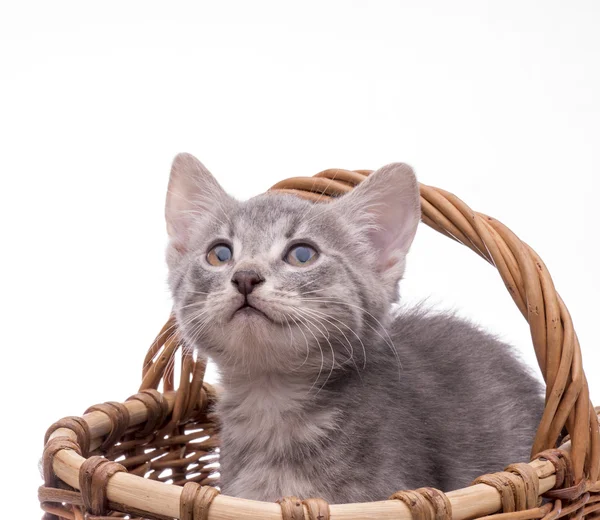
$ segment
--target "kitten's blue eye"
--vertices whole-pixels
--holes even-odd
[[[285,261],[290,264],[296,266],[300,266],[300,267],[308,265],[314,261],[318,257],[318,253],[313,247],[304,244],[300,244],[292,247],[285,256]]]
[[[208,263],[214,266],[219,266],[224,264],[230,261],[232,257],[232,250],[228,245],[224,244],[218,244],[211,249],[206,256]]]

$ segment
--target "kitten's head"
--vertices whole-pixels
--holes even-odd
[[[349,194],[327,203],[311,203],[293,195],[268,193],[241,203],[227,195],[206,168],[190,154],[179,154],[173,162],[166,207],[167,228],[170,238],[167,254],[169,278],[177,321],[186,343],[213,359],[222,372],[256,373],[260,372],[299,373],[318,378],[344,366],[359,368],[369,356],[369,344],[385,342],[385,325],[389,322],[390,306],[398,297],[398,283],[404,271],[405,257],[415,234],[420,215],[418,186],[411,168],[404,164],[390,164],[373,173]]]

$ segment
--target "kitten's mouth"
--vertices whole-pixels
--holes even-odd
[[[234,313],[233,316],[240,315],[256,315],[264,317],[270,321],[270,318],[263,312],[257,308],[248,303],[247,299]]]

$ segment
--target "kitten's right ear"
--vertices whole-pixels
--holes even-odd
[[[223,209],[222,202],[231,199],[204,165],[192,155],[187,153],[180,153],[174,159],[172,165],[166,200],[165,214],[167,226],[167,231],[171,240],[171,244],[180,254],[188,250],[193,223],[205,214],[212,213]]]

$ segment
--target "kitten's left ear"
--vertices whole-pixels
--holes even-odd
[[[391,163],[374,172],[350,193],[339,201],[349,206],[349,210],[363,219],[371,242],[376,248],[382,272],[397,265],[403,272],[405,257],[413,241],[421,215],[419,186],[412,168],[404,163]]]
[[[170,245],[176,250],[181,253],[185,252],[189,246],[191,231],[196,220],[204,215],[214,214],[223,210],[233,199],[229,197],[213,176],[203,164],[191,154],[181,153],[174,158],[172,166],[166,200],[165,213],[168,234],[171,240]]]

